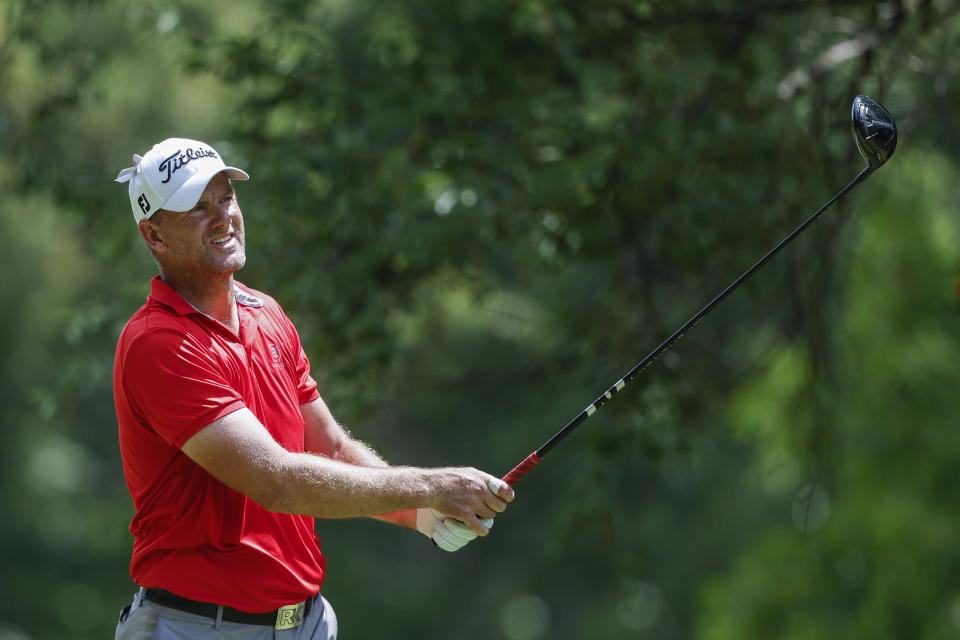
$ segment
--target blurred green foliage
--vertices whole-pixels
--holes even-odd
[[[470,464],[501,475],[543,442],[861,169],[848,124],[849,102],[860,92],[878,99],[897,117],[902,145],[890,162],[701,323],[517,486],[518,498],[488,538],[452,556],[439,553],[415,535],[366,520],[317,522],[331,571],[323,591],[337,609],[344,637],[622,638],[947,638],[960,631],[959,518],[953,487],[960,432],[953,429],[960,241],[956,185],[960,7],[955,0],[807,1],[474,0],[207,2],[196,0],[6,0],[0,4],[0,246],[4,259],[0,417],[9,440],[0,451],[0,640],[110,637],[117,613],[135,589],[126,574],[131,510],[119,461],[110,380],[116,336],[146,295],[154,266],[132,226],[125,188],[111,181],[133,154],[170,135],[204,138],[254,178],[238,188],[248,230],[248,264],[239,279],[279,299],[299,328],[324,396],[342,421],[394,462],[423,465]]]

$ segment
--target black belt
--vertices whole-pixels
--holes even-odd
[[[300,623],[310,612],[314,598],[309,598],[302,602],[285,606],[274,611],[263,613],[250,613],[223,606],[220,620],[252,625],[270,626],[279,629],[296,628]],[[218,616],[219,605],[191,600],[182,597],[163,589],[155,588],[146,588],[143,598],[159,605],[210,618],[216,620]]]

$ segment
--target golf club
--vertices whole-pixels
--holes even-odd
[[[869,165],[851,182],[699,311],[645,357],[625,375],[538,449],[529,455],[501,479],[512,487],[545,457],[547,453],[623,388],[627,383],[656,359],[734,290],[809,226],[826,210],[888,160],[895,150],[897,142],[897,132],[894,120],[888,111],[875,101],[865,95],[857,95],[852,104],[852,129],[857,148]]]

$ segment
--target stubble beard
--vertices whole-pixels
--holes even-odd
[[[245,267],[245,234],[243,228],[238,227],[234,230],[236,246],[235,250],[226,256],[217,256],[215,250],[206,245],[197,253],[193,262],[193,272],[196,277],[218,278],[229,276]]]

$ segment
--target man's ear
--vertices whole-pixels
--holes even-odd
[[[161,253],[165,251],[167,247],[163,234],[160,229],[158,223],[149,219],[143,219],[138,224],[138,229],[140,234],[149,248],[155,253]]]

